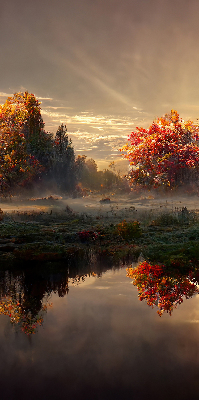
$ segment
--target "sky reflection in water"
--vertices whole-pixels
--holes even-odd
[[[37,329],[37,333],[29,336],[16,329],[12,329],[8,316],[1,315],[0,334],[0,355],[0,378],[2,398],[14,399],[19,398],[23,399],[27,398],[32,399],[36,397],[47,399],[126,399],[159,399],[176,398],[187,399],[190,395],[195,396],[199,394],[198,383],[198,370],[199,314],[198,303],[199,299],[197,295],[179,305],[170,318],[166,312],[160,319],[154,309],[147,307],[145,302],[138,301],[137,290],[126,275],[126,268],[114,270],[107,270],[98,280],[95,276],[88,277],[79,285],[69,285],[69,294],[57,292],[63,278],[62,274],[47,276],[43,275],[42,284],[37,283],[32,292],[28,284],[30,277],[23,278],[26,283],[24,291],[27,302],[29,291],[29,300],[37,291],[37,308],[43,292],[47,291],[52,294],[48,299],[53,305],[45,312],[43,325]]]

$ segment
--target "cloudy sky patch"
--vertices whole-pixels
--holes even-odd
[[[34,2],[9,0],[1,4],[0,23],[0,37],[1,49],[0,72],[1,76],[0,93],[0,102],[2,103],[15,92],[27,90],[35,94],[41,103],[42,113],[47,130],[55,133],[60,123],[66,124],[77,145],[80,131],[84,145],[91,149],[90,138],[97,138],[100,132],[109,137],[109,145],[115,147],[119,136],[125,144],[125,139],[136,126],[147,127],[157,117],[176,109],[185,120],[199,118],[199,77],[198,73],[199,63],[198,43],[199,39],[199,0],[126,0],[122,2],[118,0],[50,0],[34,0]],[[99,158],[105,155],[101,147],[102,143],[98,147],[88,151]],[[115,130],[115,138],[110,137]]]

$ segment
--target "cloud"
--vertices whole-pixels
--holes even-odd
[[[37,99],[42,100],[47,100],[52,101],[53,99],[54,98],[44,97],[37,97]]]
[[[0,92],[0,97],[7,97],[5,98],[9,97],[12,97],[14,93],[8,93]],[[47,100],[52,101],[53,99],[54,98],[44,97],[37,96],[35,97],[39,100]],[[23,92],[26,91],[23,87],[23,90],[22,88],[19,90]]]
[[[94,115],[93,111],[87,112],[82,112],[78,114],[71,114],[72,107],[60,106],[62,107],[56,106],[46,107],[42,111],[42,115],[45,115],[53,119],[60,119],[60,123],[63,117],[67,123],[67,120],[71,127],[75,125],[83,125],[88,126],[91,128],[100,130],[107,129],[115,129],[116,127],[122,130],[132,128],[135,123],[136,117],[132,118],[128,116],[118,116],[118,117],[111,115]],[[59,109],[65,109],[69,110],[67,113],[59,112]],[[56,111],[50,111],[52,110],[58,110]]]
[[[49,109],[56,109],[54,110],[61,109],[73,109],[73,107],[61,106],[49,106],[44,108]]]
[[[13,96],[13,94],[3,93],[5,92],[0,92],[0,97],[7,97],[5,98]]]

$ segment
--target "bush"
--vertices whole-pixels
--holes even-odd
[[[123,239],[128,241],[133,239],[138,238],[141,236],[141,232],[140,223],[137,221],[128,222],[125,220],[122,221],[122,222],[116,225],[116,231]]]

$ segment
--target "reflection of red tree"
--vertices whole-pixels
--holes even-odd
[[[177,307],[177,305],[183,302],[183,296],[187,299],[195,294],[199,292],[199,291],[195,283],[193,283],[193,275],[191,272],[185,276],[183,276],[179,273],[174,276],[169,275],[164,266],[156,265],[152,265],[146,261],[140,263],[138,267],[134,268],[128,268],[127,271],[128,272],[127,276],[133,279],[133,283],[138,289],[138,295],[141,301],[146,300],[148,305],[152,306],[152,308],[155,304],[158,308],[158,314],[161,316],[165,311],[171,315],[173,309]]]

